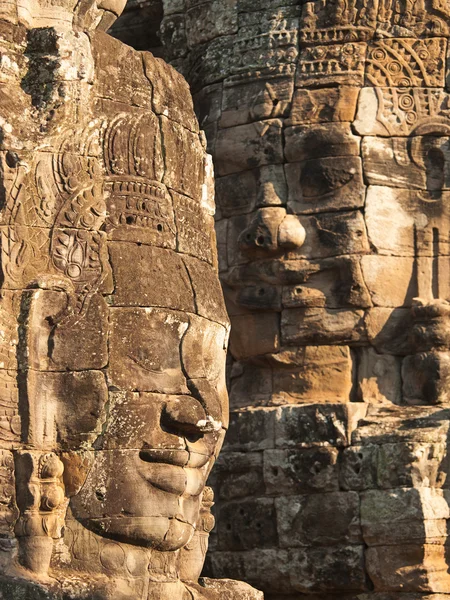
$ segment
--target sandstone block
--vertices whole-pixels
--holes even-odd
[[[107,338],[108,334],[108,309],[104,298],[97,293],[90,301],[85,312],[77,321],[57,323],[58,317],[67,306],[68,297],[65,292],[44,289],[25,293],[22,298],[22,312],[20,332],[23,342],[16,351],[20,369],[27,366],[33,369],[45,371],[55,371],[97,369],[105,367],[108,362]],[[36,327],[40,332],[36,336]]]
[[[217,277],[217,273],[214,267],[194,257],[183,257],[183,261],[188,272],[194,294],[196,311],[198,315],[228,327],[229,321],[225,306],[221,287],[213,284]]]
[[[339,477],[338,450],[334,448],[319,447],[310,449],[274,450],[264,450],[264,479],[267,495],[283,495],[290,496],[294,494],[301,494],[319,492],[331,492],[339,489]]]
[[[165,160],[165,169],[163,182],[170,188],[193,199],[200,200],[202,196],[202,186],[204,182],[204,153],[199,135],[191,131],[182,125],[164,116],[160,116]],[[188,155],[182,151],[182,147],[190,147],[191,150]]]
[[[101,371],[92,370],[76,372],[47,372],[29,371],[26,386],[27,401],[30,405],[30,417],[31,425],[29,435],[35,445],[59,446],[64,449],[77,449],[80,445],[93,442],[101,432],[102,423],[104,419],[104,412],[108,398],[108,394],[105,376]],[[39,397],[43,405],[41,411],[36,411],[33,400],[35,394]],[[46,422],[52,422],[53,427],[50,431],[46,426]]]
[[[433,488],[448,487],[447,470],[448,460],[446,454],[446,446],[444,442],[428,443],[417,443],[399,442],[397,443],[389,443],[379,446],[377,474],[378,487],[386,489],[401,487],[410,487],[419,488],[426,487]]]
[[[216,182],[216,203],[224,217],[247,213],[257,207],[276,206],[285,205],[288,199],[286,178],[282,165],[267,165],[258,169],[254,169],[218,178]]]
[[[280,346],[280,318],[278,313],[266,313],[263,312],[246,315],[236,316],[232,318],[232,326],[230,340],[230,351],[235,359],[240,360],[253,356],[257,356],[270,353],[277,352]]]
[[[362,538],[359,511],[359,497],[357,492],[335,492],[297,496],[280,497],[275,499],[276,513],[280,547],[325,546],[329,548],[341,544],[362,544]]]
[[[281,320],[281,335],[282,343],[287,345],[302,344],[347,344],[351,342],[365,340],[365,332],[363,322],[365,312],[356,310],[341,310],[316,308],[283,309]]]
[[[254,451],[274,448],[275,442],[275,429],[276,409],[269,408],[259,409],[231,412],[229,433],[226,438],[224,451],[228,452],[233,451]]]
[[[290,556],[287,550],[281,549],[263,549],[246,551],[222,551],[209,554],[206,560],[205,569],[208,574],[217,578],[230,576],[242,579],[255,585],[258,581],[259,587],[264,589],[266,594],[271,592],[284,594],[295,593],[290,580]]]
[[[186,381],[182,369],[180,359],[180,348],[181,340],[188,327],[187,316],[182,313],[172,312],[163,309],[127,308],[115,308],[111,316],[111,323],[109,384],[115,386],[120,389],[169,393],[187,393]],[[160,365],[166,365],[163,371],[159,369]],[[152,335],[147,334],[152,330]],[[166,357],[170,357],[169,363]]]
[[[275,76],[266,79],[262,77],[248,81],[231,78],[224,82],[222,109],[222,114],[219,127],[226,128],[261,120],[288,116],[294,90],[293,76]]]
[[[204,43],[218,36],[234,34],[237,30],[237,22],[238,18],[237,9],[237,0],[233,0],[225,5],[217,0],[205,4],[200,4],[194,5],[186,11],[186,22],[187,40],[190,47]]]
[[[361,265],[363,276],[372,299],[374,306],[398,308],[412,305],[412,302],[418,293],[417,285],[414,279],[416,264],[415,258],[410,257],[384,256],[372,255],[361,257]]]
[[[390,402],[394,404],[400,404],[402,398],[401,365],[401,360],[396,356],[378,354],[374,348],[362,348],[357,350],[359,359],[358,368],[358,397],[362,402],[378,403]]]
[[[282,136],[281,138],[282,122],[277,119],[272,119],[225,129],[219,131],[215,150],[216,158],[216,169],[219,176],[233,173],[269,164],[283,163]]]
[[[244,362],[242,363],[238,362],[233,365],[230,376],[231,379],[229,392],[230,394],[230,406],[233,410],[250,406],[264,406],[269,404],[272,398],[273,387],[272,378],[272,369],[269,367],[262,367]]]
[[[445,420],[449,417],[447,410],[440,407],[430,407],[426,406],[414,407],[409,407],[382,405],[373,405],[368,408],[366,416],[361,420],[357,428],[353,433],[352,440],[353,444],[385,444],[402,442],[425,443],[445,443],[448,430],[448,424]]]
[[[446,538],[445,520],[449,518],[449,509],[446,498],[442,490],[430,488],[398,488],[387,490],[366,490],[361,495],[361,525],[365,542],[370,546],[376,546],[431,543],[444,543]]]
[[[116,283],[114,293],[111,297],[112,305],[119,306],[163,307],[191,312],[195,312],[194,294],[187,270],[180,256],[169,250],[147,246],[139,246],[131,243],[109,242],[109,255],[115,275]],[[133,271],[129,267],[129,260],[137,266]]]
[[[368,444],[363,446],[357,446],[353,445],[343,450],[340,466],[340,485],[343,490],[361,490],[377,488],[377,476],[378,458],[379,446]]]
[[[449,579],[445,548],[439,545],[427,544],[380,546],[374,548],[369,548],[366,552],[366,561],[368,573],[375,587],[375,591],[386,592],[419,592],[444,593],[448,589]]]
[[[246,550],[276,547],[278,543],[278,539],[275,508],[274,500],[269,498],[258,498],[249,500],[241,499],[235,502],[221,503],[218,516],[218,550]]]
[[[405,402],[412,405],[423,404],[445,404],[448,400],[448,386],[450,379],[450,355],[446,352],[439,352],[435,351],[415,354],[404,358],[402,365],[403,391]]]
[[[366,43],[345,43],[343,44],[331,44],[327,46],[315,46],[302,49],[299,58],[300,67],[297,71],[296,78],[296,87],[325,87],[339,84],[361,86],[364,80],[364,73],[366,49]]]
[[[341,86],[336,88],[306,89],[296,89],[293,97],[291,113],[287,124],[297,125],[308,123],[351,122],[352,122],[355,115],[358,96],[358,89],[354,87]]]
[[[398,355],[405,355],[414,351],[410,337],[410,333],[412,325],[412,317],[410,309],[404,308],[389,308],[378,307],[367,310],[364,319],[369,342],[374,346],[377,352]]]
[[[216,463],[215,468],[208,481],[210,485],[214,487],[217,497],[221,502],[254,496],[264,496],[263,463],[263,452],[226,452],[220,455]]]
[[[349,124],[343,123],[324,123],[312,128],[307,125],[302,125],[287,127],[285,131],[285,155],[288,162],[299,162],[312,159],[320,158],[346,156],[359,156],[360,139],[352,133]]]
[[[327,548],[300,548],[290,550],[289,555],[291,570],[291,589],[304,594],[342,591],[347,593],[363,591],[367,589],[366,575],[364,565],[363,546],[346,546],[338,545]]]
[[[289,192],[289,200],[288,205],[295,214],[307,214],[338,210],[347,210],[363,207],[365,199],[365,188],[362,177],[362,165],[359,157],[330,157],[310,160],[300,163],[288,163],[285,168]]]
[[[354,256],[339,256],[315,261],[299,260],[286,261],[281,265],[277,275],[280,280],[286,283],[282,292],[282,304],[284,308],[311,307],[343,308],[348,307],[363,308],[373,306],[365,282],[364,282],[359,259]]]
[[[281,350],[270,359],[273,364],[273,402],[280,403],[321,402],[346,402],[350,400],[350,393],[352,386],[352,363],[349,348],[344,346],[309,346],[291,350],[287,349]]]
[[[276,448],[305,448],[317,446],[326,446],[343,447],[348,446],[352,432],[356,429],[358,421],[366,414],[367,406],[361,403],[352,404],[305,405],[281,407],[276,411],[275,438]]]
[[[152,105],[154,112],[158,115],[163,115],[187,128],[193,132],[197,133],[199,129],[197,120],[194,114],[192,98],[189,92],[189,87],[185,79],[172,67],[159,58],[155,58],[143,53],[142,58],[144,65],[145,73],[152,85]]]

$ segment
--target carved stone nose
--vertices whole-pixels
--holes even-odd
[[[206,433],[212,430],[211,421],[200,402],[189,396],[180,396],[168,401],[163,411],[161,418],[163,424],[169,427],[172,431],[181,435],[186,434],[201,434]]]
[[[295,215],[286,215],[286,216],[280,225],[278,231],[278,245],[283,248],[292,249],[300,248],[304,244],[306,236],[306,232],[298,217]]]
[[[301,247],[305,240],[305,230],[297,216],[286,214],[286,209],[272,207],[258,210],[247,228],[239,236],[238,243],[240,250],[249,254],[262,251],[273,253],[283,249],[295,249]]]

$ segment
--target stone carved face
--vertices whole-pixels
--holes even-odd
[[[223,62],[224,85],[215,84],[209,69],[218,41],[209,41],[208,59],[193,52],[188,70],[196,90],[199,113],[208,133],[216,165],[219,214],[217,224],[223,283],[232,320],[231,351],[237,362],[232,373],[232,399],[238,406],[305,401],[344,401],[352,394],[360,399],[401,403],[432,403],[438,400],[426,400],[424,391],[401,389],[400,366],[404,357],[416,353],[417,344],[412,306],[418,296],[424,304],[450,297],[447,271],[448,219],[445,200],[449,175],[448,124],[448,94],[445,83],[448,16],[445,8],[411,2],[411,12],[392,2],[308,2],[281,10],[267,7],[267,21],[249,23],[238,36],[252,30],[260,38],[259,58],[267,62],[256,72],[241,73],[233,61],[232,43],[241,49],[240,65],[258,63],[256,54],[233,40]],[[379,371],[387,366],[395,390],[387,395],[371,389]],[[352,391],[350,347],[360,369],[357,388]],[[186,35],[189,46],[201,42],[192,28]],[[336,375],[339,384],[329,384]]]
[[[9,569],[30,572],[40,579],[58,572],[63,581],[70,569],[107,576],[118,575],[129,594],[140,594],[153,568],[159,581],[197,580],[206,548],[204,538],[211,527],[212,498],[204,484],[221,446],[229,417],[225,381],[225,355],[229,328],[216,268],[210,167],[184,80],[160,60],[139,54],[102,33],[90,34],[39,29],[28,32],[28,41],[37,52],[51,48],[56,68],[36,86],[33,60],[25,59],[26,37],[18,35],[12,56],[29,68],[26,84],[8,73],[4,75],[7,92],[22,109],[3,116],[1,239],[2,299],[0,311],[6,350],[0,373],[5,415],[1,417],[5,472],[12,478],[10,457],[15,459],[16,494],[10,494],[2,531],[13,546],[18,543],[18,563],[11,553]],[[133,565],[133,583],[128,566],[110,557],[123,554]],[[189,545],[190,559],[183,562],[178,551]],[[60,563],[55,547],[57,540],[67,558]]]

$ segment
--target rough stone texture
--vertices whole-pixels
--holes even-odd
[[[217,202],[216,225],[220,273],[232,326],[228,380],[232,412],[230,431],[217,472],[210,479],[217,492],[216,514],[220,522],[207,563],[207,574],[238,577],[264,589],[269,600],[330,599],[409,599],[447,597],[449,589],[448,493],[448,424],[450,368],[450,269],[449,209],[450,171],[449,53],[450,13],[447,3],[433,0],[175,0],[164,2],[160,33],[167,57],[188,79],[215,164]]]
[[[214,229],[214,190],[210,156],[206,155],[204,135],[200,133],[187,83],[174,69],[149,53],[135,51],[104,32],[124,9],[124,0],[36,1],[0,2],[0,389],[0,598],[13,600],[261,600],[262,593],[239,581],[200,578],[214,518],[211,512],[215,494],[205,482],[221,448],[229,420],[225,368],[229,323],[219,282]]]

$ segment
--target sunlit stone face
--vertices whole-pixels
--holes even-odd
[[[222,279],[232,320],[231,351],[239,364],[232,371],[231,398],[238,406],[305,401],[348,401],[349,397],[402,404],[425,404],[438,402],[438,395],[402,386],[401,367],[409,373],[409,356],[426,347],[418,342],[414,299],[419,297],[422,304],[449,298],[447,189],[449,176],[448,121],[448,93],[446,87],[448,15],[444,7],[414,2],[404,13],[395,2],[306,2],[300,7],[261,7],[261,12],[246,14],[248,32],[244,25],[230,41],[209,40],[207,58],[192,53],[189,68],[202,122],[207,125],[216,165],[219,214],[217,222]],[[375,391],[364,381],[382,379],[377,372],[388,364],[391,390]],[[212,58],[221,46],[224,58],[221,64],[224,80],[221,90],[214,83]],[[245,47],[243,40],[250,30],[259,35],[258,52]],[[188,44],[201,43],[192,26],[187,34]],[[356,388],[351,378],[355,368],[360,371]],[[233,11],[224,9],[231,24]]]
[[[204,487],[228,426],[228,400],[225,384],[225,357],[229,326],[217,273],[214,239],[212,173],[184,79],[153,55],[138,53],[100,32],[92,34],[45,28],[35,29],[26,36],[16,27],[18,41],[10,52],[11,72],[3,73],[6,98],[13,98],[20,110],[3,111],[1,161],[2,200],[0,217],[2,292],[0,311],[4,353],[0,367],[4,463],[12,489],[2,532],[10,541],[11,553],[4,556],[4,573],[51,584],[50,589],[60,591],[54,578],[67,584],[74,572],[98,589],[95,598],[141,597],[150,579],[170,587],[150,589],[149,598],[183,598],[183,580],[198,580],[213,519],[210,513],[212,493]],[[34,55],[45,51],[48,68],[42,72]],[[120,594],[107,591],[110,576],[118,578]],[[112,11],[111,3],[98,6]]]

